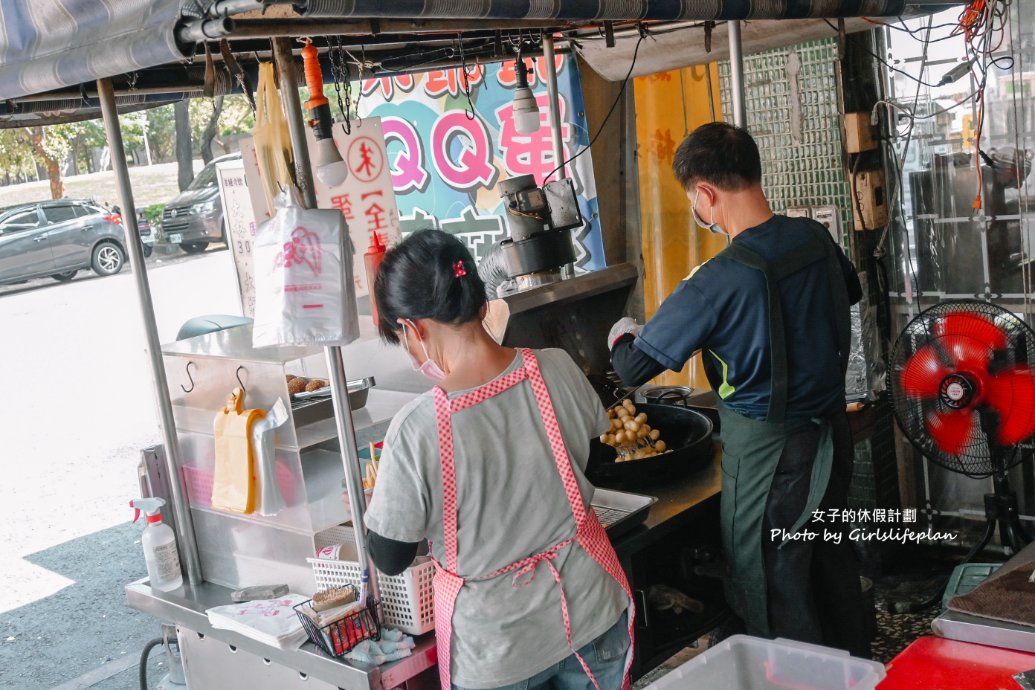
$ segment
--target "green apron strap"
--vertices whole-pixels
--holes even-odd
[[[769,262],[755,252],[741,245],[731,244],[725,251],[732,260],[762,272],[766,280],[767,290],[770,344],[771,385],[770,398],[766,420],[778,424],[784,422],[788,392],[788,380],[786,342],[781,299],[777,278],[774,274]]]
[[[828,261],[830,281],[837,318],[838,345],[843,363],[850,343],[850,321],[847,317],[847,293],[835,245],[817,232],[818,242],[811,242],[777,261],[769,262],[740,243],[733,243],[725,250],[731,259],[763,273],[767,282],[771,353],[772,393],[766,422],[750,419],[719,403],[724,451],[722,470],[721,518],[723,546],[730,572],[726,582],[727,600],[747,625],[749,634],[769,635],[767,587],[762,548],[764,512],[774,473],[782,455],[786,437],[798,427],[785,423],[788,378],[785,334],[779,286],[780,280],[818,261]],[[794,535],[806,524],[819,505],[828,485],[833,457],[833,437],[830,425],[824,423],[810,479],[810,488],[805,507],[789,532]],[[809,226],[826,233],[820,224],[809,221]]]

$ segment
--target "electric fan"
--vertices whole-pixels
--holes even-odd
[[[1031,540],[1019,522],[1016,495],[1011,491],[1006,471],[1024,457],[1018,447],[1035,435],[1035,334],[1022,319],[994,304],[971,300],[942,302],[922,312],[903,330],[892,353],[890,379],[894,413],[905,436],[930,460],[947,469],[974,478],[992,477],[994,492],[985,496],[986,528],[982,539],[966,556],[965,563],[987,546],[999,524],[1001,544],[1017,551]]]

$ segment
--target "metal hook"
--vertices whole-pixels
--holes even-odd
[[[192,377],[190,368],[195,363],[192,361],[188,361],[186,368],[186,373],[191,385],[190,389],[188,389],[181,384],[181,388],[185,393],[189,393],[193,391],[196,385]]]
[[[246,388],[243,383],[240,376],[241,372],[245,367],[242,365],[236,369],[235,376],[239,385],[241,389],[242,393],[247,393]]]

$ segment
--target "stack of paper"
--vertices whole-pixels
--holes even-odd
[[[270,600],[262,600],[216,607],[207,610],[208,619],[213,628],[229,630],[263,643],[283,649],[297,649],[308,639],[305,631],[293,607],[309,599],[304,595],[290,594]]]

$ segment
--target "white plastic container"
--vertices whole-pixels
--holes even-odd
[[[884,666],[877,662],[852,657],[845,651],[783,639],[772,641],[744,635],[735,635],[714,646],[648,686],[646,690],[874,690],[885,675]]]

